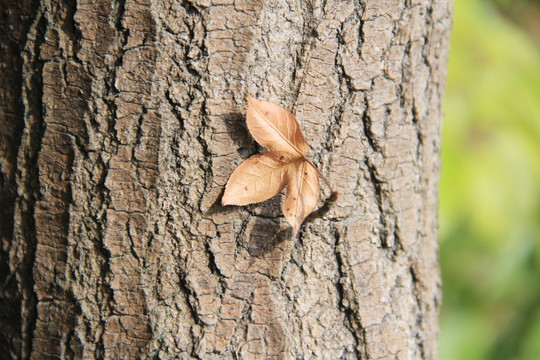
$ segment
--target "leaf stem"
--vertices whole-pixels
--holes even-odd
[[[332,193],[332,195],[336,197],[337,199],[337,191],[334,191],[334,190],[331,185],[327,178],[323,175],[315,165],[308,159],[304,157],[304,160],[308,162],[317,172],[318,174],[324,181]]]
[[[309,222],[317,218],[317,217],[321,217],[325,215],[330,209],[333,204],[337,201],[338,193],[334,191],[331,194],[325,201],[323,205],[319,208],[309,214],[306,218],[305,223]]]

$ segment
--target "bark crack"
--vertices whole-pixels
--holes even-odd
[[[30,29],[30,35],[23,54],[24,61],[23,72],[27,75],[23,88],[23,102],[25,109],[25,132],[18,157],[18,168],[25,168],[25,172],[20,173],[18,182],[23,187],[19,189],[18,210],[20,221],[20,230],[22,238],[28,247],[22,267],[19,271],[23,297],[21,313],[24,314],[22,321],[22,345],[21,358],[26,359],[31,356],[37,317],[37,295],[34,289],[34,283],[33,270],[36,258],[36,249],[37,243],[35,217],[35,207],[40,195],[38,157],[45,129],[41,102],[43,98],[43,84],[42,84],[44,61],[40,59],[40,48],[45,40],[45,33],[48,21],[46,11],[41,8],[36,16],[35,20]]]
[[[338,273],[338,278],[335,284],[338,296],[338,302],[340,305],[341,310],[345,315],[345,325],[353,336],[354,340],[354,353],[357,359],[368,359],[368,355],[367,344],[365,336],[365,330],[360,321],[357,311],[352,308],[351,301],[353,302],[355,307],[361,306],[353,295],[352,299],[349,293],[350,289],[344,287],[343,283],[349,281],[350,275],[346,273],[347,271],[343,257],[344,256],[338,246],[341,240],[340,232],[336,230],[332,232],[334,239],[334,251]]]

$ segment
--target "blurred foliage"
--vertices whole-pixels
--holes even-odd
[[[534,23],[540,24],[540,0],[454,0],[454,23],[451,41],[443,133],[442,170],[440,189],[440,249],[443,280],[443,306],[441,314],[440,360],[470,360],[491,359],[540,360],[540,36],[536,37]]]
[[[493,0],[494,4],[500,9],[502,15],[512,21],[517,25],[524,28],[526,30],[538,41],[540,41],[540,0]]]

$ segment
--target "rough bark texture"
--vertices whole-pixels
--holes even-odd
[[[450,23],[450,0],[270,1],[226,0],[175,1],[125,0],[2,0],[0,85],[1,237],[0,352],[7,358],[28,359],[133,358],[234,359],[436,359],[437,317],[441,297],[436,237],[441,108]],[[224,208],[218,204],[221,191],[234,167],[259,150],[243,126],[246,93],[289,107],[296,114],[311,149],[310,156],[341,194],[331,212],[304,225],[298,237],[291,238],[279,209],[280,197],[260,205]]]

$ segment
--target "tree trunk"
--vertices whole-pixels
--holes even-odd
[[[450,0],[386,1],[353,1],[143,0],[2,0],[1,64],[0,71],[1,240],[0,353],[14,359],[144,359],[436,359],[437,315],[441,299],[436,240],[441,111],[450,23]],[[260,205],[241,207],[221,207],[219,198],[230,173],[245,159],[260,150],[247,133],[244,117],[246,93],[280,104],[294,111],[311,149],[309,156],[341,194],[330,212],[305,224],[293,239],[279,208],[281,196]]]

